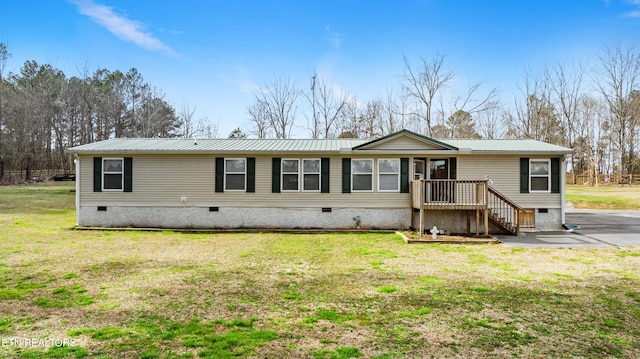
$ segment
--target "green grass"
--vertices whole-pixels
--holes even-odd
[[[640,248],[614,249],[516,249],[495,245],[408,245],[393,234],[200,234],[69,230],[75,224],[71,186],[0,187],[0,324],[0,337],[57,338],[75,340],[76,346],[41,348],[0,347],[0,357],[23,358],[227,358],[231,357],[340,358],[486,357],[623,358],[640,357]]]
[[[77,285],[70,287],[61,287],[53,289],[49,296],[38,297],[33,303],[37,305],[46,308],[65,308],[79,306],[85,306],[94,303],[94,299],[86,295],[86,289]]]
[[[397,288],[393,286],[382,286],[378,288],[378,292],[383,293],[392,293],[397,291]]]
[[[594,187],[590,186],[576,185],[567,185],[566,190],[566,201],[572,203],[575,208],[602,209],[625,210],[640,210],[640,187],[623,187],[615,185]]]

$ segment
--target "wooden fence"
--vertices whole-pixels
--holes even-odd
[[[27,179],[26,176],[26,170],[12,171],[5,171],[3,178],[0,178],[0,185],[13,185],[29,183],[41,182],[51,180],[56,174],[67,173],[70,171],[46,169],[42,170],[38,169],[31,172],[31,177]]]
[[[612,185],[619,186],[640,185],[640,175],[636,174],[635,175],[629,174],[598,174],[597,177],[597,185]],[[596,185],[596,177],[592,175],[583,174],[579,174],[575,176],[575,182],[572,174],[566,174],[566,183],[569,184],[592,185]]]

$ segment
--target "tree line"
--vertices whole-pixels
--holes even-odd
[[[289,77],[276,75],[256,92],[253,104],[248,107],[249,120],[243,130],[237,128],[232,137],[289,138],[294,129],[303,128],[311,138],[339,138],[344,137],[371,138],[406,129],[436,138],[534,139],[574,149],[574,154],[570,157],[568,170],[574,174],[640,174],[639,140],[640,126],[640,55],[632,45],[619,46],[601,48],[592,64],[554,64],[535,71],[526,69],[522,78],[515,82],[516,89],[511,104],[499,99],[497,88],[484,88],[483,82],[474,83],[465,88],[455,88],[457,74],[447,68],[444,55],[436,55],[413,62],[405,56],[404,67],[398,85],[387,91],[386,96],[364,102],[315,72],[310,77],[309,83],[300,87]]]
[[[60,70],[48,64],[39,64],[35,61],[26,61],[18,73],[4,74],[5,66],[11,55],[6,46],[0,42],[0,183],[13,183],[31,180],[38,171],[38,177],[46,177],[57,171],[73,171],[71,159],[65,155],[65,150],[70,147],[116,137],[167,137],[216,136],[216,128],[208,124],[205,119],[194,119],[195,110],[185,104],[178,111],[166,101],[164,92],[144,81],[142,74],[135,67],[124,73],[119,70],[98,69],[92,72],[85,70],[85,75],[68,77]],[[17,170],[21,175],[14,175]]]
[[[640,162],[638,138],[640,123],[640,55],[632,45],[601,48],[591,64],[555,64],[535,70],[526,69],[521,79],[514,81],[516,89],[510,102],[496,90],[478,81],[462,88],[458,84],[459,75],[447,67],[446,56],[438,54],[413,60],[403,56],[404,65],[396,85],[388,89],[383,97],[363,100],[316,72],[312,73],[307,84],[300,86],[288,75],[275,75],[261,86],[247,110],[248,120],[228,137],[289,138],[294,134],[314,138],[373,138],[406,129],[435,138],[530,138],[575,149],[568,169],[576,175],[588,172],[630,174],[640,174]],[[167,102],[165,94],[145,81],[137,69],[131,68],[126,72],[105,69],[85,70],[82,76],[68,76],[51,65],[28,60],[17,73],[4,73],[6,62],[12,57],[6,46],[0,42],[0,183],[30,180],[36,172],[72,171],[72,160],[63,152],[69,147],[116,137],[217,137],[217,128],[203,119],[194,119],[195,109],[186,104],[177,109]]]

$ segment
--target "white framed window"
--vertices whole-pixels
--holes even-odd
[[[397,159],[378,159],[378,191],[383,192],[400,192],[400,158]]]
[[[299,191],[299,187],[300,159],[282,159],[281,164],[281,190],[284,192],[292,192]]]
[[[321,188],[321,159],[302,159],[303,188],[303,191],[312,192],[320,192]]]
[[[225,191],[246,191],[246,158],[224,158],[224,174],[225,178],[224,181]]]
[[[531,159],[529,164],[530,172],[530,192],[550,192],[551,183],[550,168],[550,160],[546,159]]]
[[[103,158],[102,169],[102,191],[124,191],[124,158]]]
[[[373,192],[373,159],[352,159],[351,164],[351,190],[354,192]]]

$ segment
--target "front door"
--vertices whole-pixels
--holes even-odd
[[[453,185],[450,181],[436,181],[438,180],[449,180],[449,159],[430,159],[429,162],[430,166],[429,179],[435,181],[431,183],[429,198],[430,202],[451,202],[453,191]]]
[[[414,159],[414,180],[420,180],[425,178],[425,162],[424,160]]]

